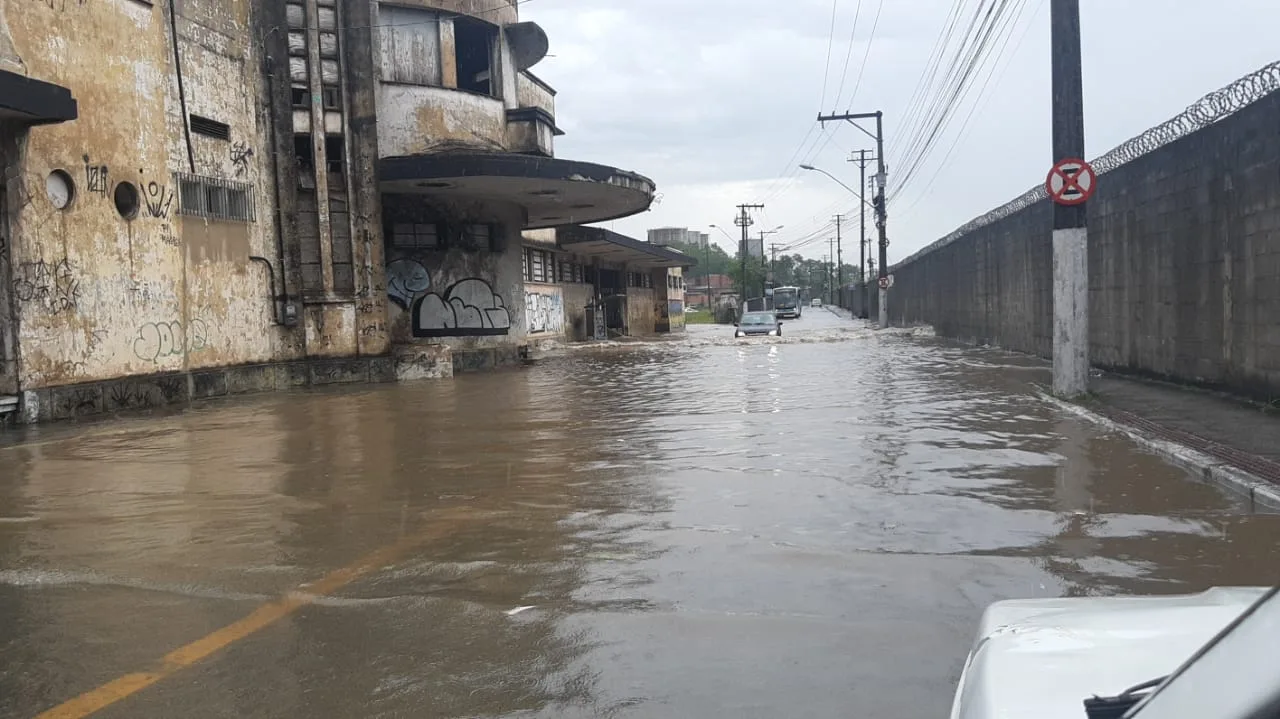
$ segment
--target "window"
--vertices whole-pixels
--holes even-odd
[[[344,171],[345,144],[342,136],[326,136],[325,141],[325,150],[327,169],[327,173],[340,174]]]
[[[391,243],[393,247],[408,249],[440,249],[440,233],[438,225],[430,223],[396,223],[391,225]]]
[[[455,47],[458,89],[498,97],[500,84],[496,80],[493,69],[495,65],[494,58],[497,36],[497,27],[479,20],[463,17],[455,17],[453,21],[455,40]]]
[[[179,188],[179,214],[221,220],[251,222],[255,220],[254,197],[252,185],[216,178],[179,173],[175,173],[176,184]]]
[[[463,227],[460,240],[460,248],[469,251],[496,251],[495,246],[497,235],[493,226],[488,224],[468,224]]]
[[[551,283],[555,282],[555,259],[552,253],[537,249],[525,248],[525,279],[530,282]]]
[[[189,117],[189,126],[191,131],[195,133],[222,140],[229,140],[230,136],[230,125],[208,118],[192,114]]]
[[[382,4],[379,8],[379,37],[381,77],[383,81],[426,86],[442,86],[440,36],[438,16],[434,13],[414,8],[400,7]]]

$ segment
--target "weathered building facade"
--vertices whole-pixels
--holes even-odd
[[[217,395],[320,383],[439,376],[514,360],[532,333],[526,306],[523,230],[622,217],[647,209],[655,188],[647,178],[614,168],[553,158],[554,91],[528,71],[547,53],[547,37],[535,24],[519,21],[516,2],[468,0],[289,0],[277,4],[234,0],[33,2],[0,7],[0,413],[19,398],[27,421],[71,417]]]

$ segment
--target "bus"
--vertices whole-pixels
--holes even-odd
[[[773,307],[776,315],[781,318],[800,318],[803,309],[800,298],[800,289],[796,287],[776,287],[773,292]]]

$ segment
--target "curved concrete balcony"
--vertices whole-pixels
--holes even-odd
[[[439,153],[382,159],[379,164],[380,189],[385,193],[422,195],[426,201],[443,204],[480,201],[494,201],[519,205],[525,214],[524,230],[599,222],[630,216],[647,210],[653,200],[655,186],[652,180],[635,173],[597,164],[511,153]]]
[[[379,152],[382,157],[395,157],[469,148],[482,151],[499,152],[508,151],[507,124],[507,111],[503,100],[475,93],[440,87],[384,82],[380,88],[378,104],[378,134]]]

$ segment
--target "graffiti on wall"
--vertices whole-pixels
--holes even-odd
[[[184,331],[183,323],[177,321],[145,323],[139,327],[133,345],[133,351],[138,358],[147,361],[155,362],[162,358],[173,356],[180,356],[185,352],[204,350],[208,346],[207,327],[201,319],[191,319]]]
[[[442,294],[425,294],[413,303],[412,318],[412,329],[414,337],[476,336],[508,334],[511,322],[509,312],[502,297],[495,292],[487,281],[479,278],[466,278],[452,285]]]
[[[525,292],[525,299],[527,327],[528,334],[560,334],[563,330],[564,317],[563,300],[560,294],[547,294],[535,292]]]
[[[238,141],[230,146],[229,157],[235,177],[242,177],[248,172],[250,159],[254,154],[254,149],[242,141]]]
[[[416,260],[408,259],[398,259],[388,263],[386,270],[387,292],[390,299],[404,309],[409,310],[419,295],[429,289],[431,284],[429,273],[423,265]]]
[[[108,166],[104,164],[92,164],[88,155],[83,155],[86,179],[86,185],[88,192],[106,196],[108,190],[109,184],[108,178],[109,174]]]
[[[143,198],[145,210],[147,215],[154,218],[166,218],[170,216],[175,199],[175,195],[171,189],[166,186],[151,180],[143,189]]]
[[[79,281],[73,264],[66,257],[52,261],[41,260],[20,263],[17,269],[14,286],[16,295],[19,301],[41,307],[47,314],[56,314],[75,311],[80,297]]]

